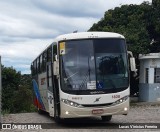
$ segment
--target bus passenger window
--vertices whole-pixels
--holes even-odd
[[[43,59],[41,54],[40,59],[40,73],[42,73],[42,67],[43,69],[42,64],[42,59]]]
[[[35,75],[33,73],[33,62],[31,65],[31,75]]]
[[[47,55],[46,51],[45,50],[42,56],[42,71],[45,72],[46,71],[46,67]]]
[[[55,58],[55,57],[57,54],[57,47],[56,43],[53,47],[53,61],[57,60]]]
[[[36,67],[37,64],[36,59],[33,64],[33,73],[34,75],[37,74],[37,65]]]
[[[39,57],[37,59],[37,72],[39,73],[40,72],[40,68]]]
[[[50,46],[47,50],[47,62],[52,61],[52,46]]]

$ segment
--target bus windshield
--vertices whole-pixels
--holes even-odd
[[[129,85],[128,76],[127,49],[126,51],[125,40],[123,39],[92,39],[88,40],[73,40],[62,42],[60,42],[60,48],[62,47],[61,45],[63,42],[63,52],[60,51],[61,73],[61,88],[64,92],[76,94],[107,93],[111,93],[121,91],[127,89]]]

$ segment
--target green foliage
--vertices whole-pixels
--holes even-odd
[[[2,112],[2,116],[3,115],[9,114],[10,112],[10,110],[8,109],[4,109],[6,110],[2,110],[1,114]]]
[[[158,49],[157,47],[159,45],[160,39],[160,14],[159,16],[160,8],[160,0],[153,0],[153,5],[148,2],[144,2],[140,5],[122,5],[121,7],[117,7],[113,10],[109,10],[105,12],[104,17],[97,23],[93,24],[93,26],[88,30],[91,31],[100,31],[117,32],[125,36],[128,44],[130,44],[128,47],[134,54],[138,59],[138,54],[142,54],[152,52],[160,52],[160,45]],[[155,39],[156,44],[150,45],[151,40]]]
[[[31,76],[29,75],[21,75],[21,73],[16,71],[13,67],[6,67],[2,66],[2,112],[5,113],[15,113],[27,111],[26,112],[34,111],[34,109],[32,103],[33,102],[32,95],[31,80]]]
[[[160,0],[152,0],[152,12],[148,13],[150,14],[150,23],[147,28],[150,36],[150,39],[151,37],[153,41],[154,39],[154,43],[152,43],[152,45],[150,47],[150,51],[153,52],[160,52],[160,12],[159,14],[160,10]]]
[[[13,67],[9,67],[9,68],[2,66],[2,110],[8,109],[11,113],[14,109],[13,98],[15,91],[17,91],[19,86],[19,81],[21,76],[20,72],[16,72],[15,68],[14,70]]]
[[[19,86],[19,89],[16,91],[15,92],[13,96],[13,100],[14,98],[13,102],[14,106],[13,113],[17,113],[23,111],[30,111],[30,107],[32,102],[32,97],[31,99],[32,95],[32,91],[27,87],[29,86]]]

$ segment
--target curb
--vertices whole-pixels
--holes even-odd
[[[160,106],[160,102],[130,102],[130,105],[133,106]]]
[[[133,106],[160,106],[160,101],[154,102],[140,102],[138,101],[138,97],[130,97],[130,105]]]

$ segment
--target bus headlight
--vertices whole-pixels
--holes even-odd
[[[68,105],[75,107],[80,107],[81,105],[72,101],[65,99],[61,99],[62,102]]]
[[[126,96],[122,98],[113,103],[112,105],[116,105],[124,102],[130,97],[128,96]]]

